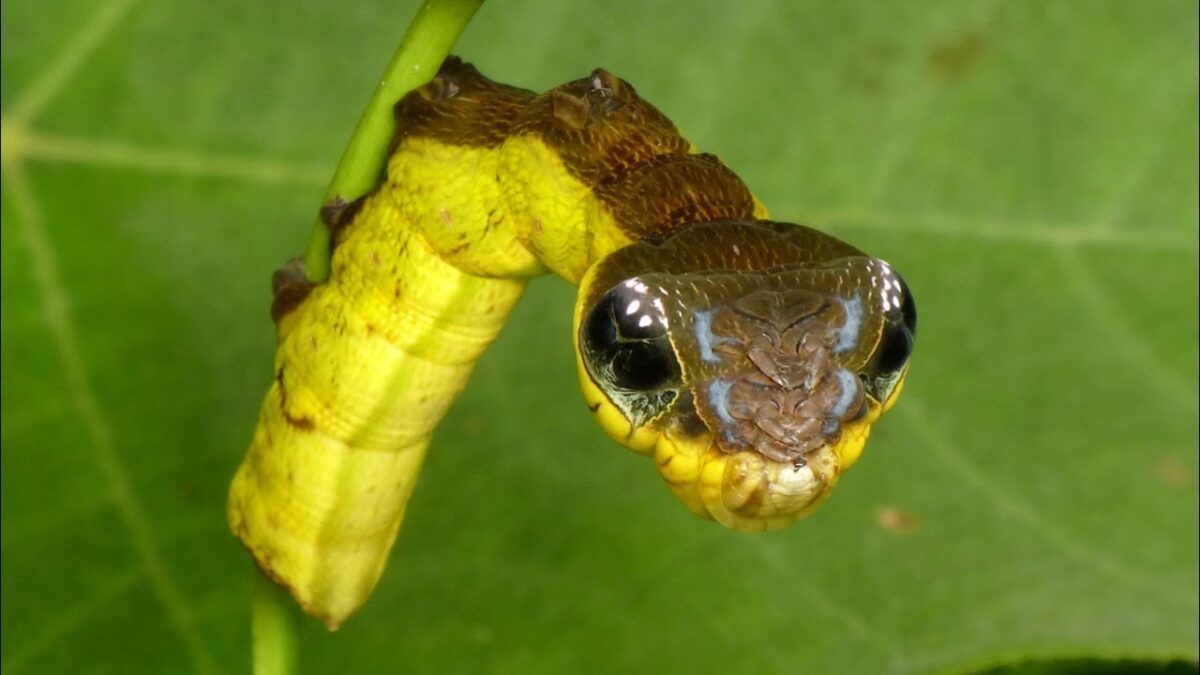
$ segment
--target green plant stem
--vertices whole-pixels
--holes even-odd
[[[295,675],[296,669],[298,646],[297,633],[299,611],[288,592],[256,569],[252,600],[252,652],[253,674],[258,675]]]
[[[393,105],[407,92],[431,80],[468,23],[484,0],[426,0],[417,12],[386,69],[342,156],[326,195],[327,200],[340,199],[348,203],[375,188],[384,167],[387,150],[394,132]],[[330,271],[330,241],[328,228],[318,219],[312,231],[306,254],[307,277],[310,281],[321,282],[328,278]]]
[[[387,67],[379,84],[362,115],[340,160],[326,194],[327,201],[337,199],[349,202],[374,189],[384,168],[387,150],[394,133],[393,105],[407,92],[431,80],[483,0],[426,0],[418,10]],[[299,611],[288,592],[257,571],[253,589],[252,612],[253,672],[257,675],[295,675],[297,662]],[[330,271],[330,232],[319,218],[314,225],[306,253],[307,278],[320,283],[328,278]]]

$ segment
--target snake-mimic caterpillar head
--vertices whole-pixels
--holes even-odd
[[[871,424],[896,401],[916,334],[916,305],[904,280],[886,263],[811,230],[783,229],[762,223],[718,222],[695,226],[659,242],[645,241],[618,251],[596,265],[582,283],[577,310],[576,340],[585,395],[607,433],[633,449],[655,454],[661,472],[689,508],[739,530],[781,527],[812,511],[861,452]],[[818,236],[824,248],[811,246]]]

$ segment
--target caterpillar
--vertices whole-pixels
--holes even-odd
[[[333,239],[332,276],[320,285],[305,281],[303,264],[295,260],[275,274],[272,313],[278,331],[275,369],[247,455],[234,476],[228,502],[229,524],[262,570],[289,590],[306,611],[334,629],[365,602],[382,573],[433,432],[531,279],[550,272],[578,284],[573,339],[584,402],[605,432],[622,445],[652,458],[664,482],[690,511],[736,530],[780,529],[812,512],[861,453],[872,424],[894,404],[902,388],[916,334],[916,307],[906,284],[890,265],[814,228],[769,221],[765,209],[738,177],[715,156],[698,152],[665,115],[638,96],[633,86],[601,69],[541,94],[493,82],[452,56],[433,79],[395,104],[396,132],[384,177],[376,191],[350,204],[334,203],[322,211]]]

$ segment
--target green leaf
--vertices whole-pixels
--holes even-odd
[[[495,79],[542,90],[602,65],[634,83],[703,149],[723,156],[780,218],[823,227],[892,262],[907,276],[921,310],[921,332],[906,394],[828,503],[808,521],[778,534],[740,535],[690,517],[668,493],[649,462],[606,441],[578,398],[569,333],[573,288],[553,279],[536,282],[438,434],[385,578],[365,610],[334,635],[308,621],[302,631],[301,672],[961,672],[1043,657],[1197,661],[1197,3],[1178,0],[843,2],[508,2],[487,3],[456,50]],[[72,2],[3,4],[2,347],[2,661],[4,673],[247,672],[251,565],[224,525],[224,496],[270,378],[273,331],[267,315],[270,271],[301,250],[331,171],[415,3]]]

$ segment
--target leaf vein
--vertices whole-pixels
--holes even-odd
[[[924,441],[926,449],[959,475],[975,491],[989,501],[996,510],[1015,521],[1069,558],[1121,582],[1152,592],[1165,602],[1176,605],[1180,602],[1179,594],[1131,568],[1122,562],[1089,547],[1011,495],[981,472],[966,455],[945,439],[944,434],[936,432],[923,404],[916,398],[913,392],[905,392],[903,405],[898,406]]]
[[[330,168],[318,165],[270,159],[259,159],[243,156],[142,146],[115,139],[67,137],[28,131],[18,146],[21,156],[34,160],[80,164],[104,167],[133,169],[154,173],[169,173],[195,177],[212,177],[239,180],[259,184],[290,184],[317,187],[323,187],[329,180]]]
[[[1166,366],[1150,346],[1134,331],[1130,329],[1109,300],[1097,290],[1097,281],[1075,252],[1065,250],[1059,252],[1058,258],[1071,290],[1119,346],[1119,352],[1147,374],[1146,379],[1162,389],[1172,401],[1179,402],[1194,413],[1200,404],[1200,396],[1194,386],[1176,371]]]
[[[22,94],[13,106],[11,116],[15,122],[24,123],[33,118],[61,91],[83,63],[114,29],[126,15],[136,0],[112,0],[99,8],[96,12],[68,41],[65,47]]]
[[[23,670],[36,658],[64,640],[92,614],[133,587],[143,577],[144,571],[140,568],[133,568],[120,573],[100,584],[90,597],[74,605],[71,611],[58,614],[31,639],[22,643],[21,648],[14,654],[6,653],[10,658],[0,668],[9,675],[14,675]]]
[[[43,217],[33,192],[19,166],[11,165],[5,167],[4,175],[11,191],[12,202],[19,216],[17,223],[21,238],[29,256],[41,302],[44,320],[61,362],[73,406],[83,424],[100,468],[104,475],[114,502],[155,592],[190,651],[196,670],[201,673],[217,672],[202,638],[194,627],[190,611],[159,551],[143,507],[132,488],[125,462],[116,451],[111,424],[101,408],[90,382],[76,330],[70,318],[70,298],[59,274],[55,251],[43,224]]]

